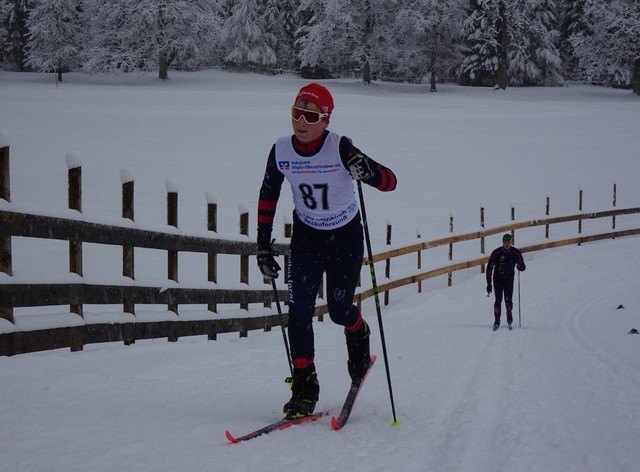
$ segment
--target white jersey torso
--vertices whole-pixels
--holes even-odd
[[[318,153],[310,157],[299,156],[294,149],[291,136],[282,137],[276,141],[275,150],[275,156],[277,167],[287,179],[291,186],[296,214],[301,221],[309,226],[321,230],[328,230],[338,228],[347,224],[357,215],[358,208],[351,176],[342,163],[339,151],[340,136],[331,131],[326,138],[322,148]]]

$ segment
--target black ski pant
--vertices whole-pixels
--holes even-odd
[[[508,323],[512,323],[513,319],[512,315],[513,303],[512,296],[513,298],[514,276],[512,276],[500,277],[493,276],[493,284],[495,296],[494,311],[495,323],[500,323],[501,313],[501,306],[503,298],[505,303]]]
[[[326,293],[329,316],[334,323],[347,327],[356,323],[360,315],[357,307],[352,304],[362,265],[364,249],[362,233],[357,232],[330,236],[320,235],[308,235],[302,232],[296,236],[294,228],[289,254],[288,272],[289,306],[289,318],[288,329],[292,361],[300,358],[311,359],[315,356],[313,322],[314,310],[323,273],[326,273]]]

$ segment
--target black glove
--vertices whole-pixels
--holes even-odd
[[[489,283],[487,283],[486,290],[488,295],[491,294],[492,290],[492,285],[489,281]]]
[[[259,268],[261,272],[265,278],[274,279],[278,278],[281,268],[275,259],[274,255],[278,255],[270,248],[268,249],[259,249],[257,253],[257,263]]]
[[[358,181],[370,179],[374,174],[370,166],[367,158],[363,154],[358,153],[351,157],[347,163],[348,169],[353,179]]]

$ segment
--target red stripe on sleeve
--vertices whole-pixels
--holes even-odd
[[[377,188],[382,191],[390,191],[394,190],[397,184],[395,174],[387,168],[382,168],[380,172],[381,180],[380,184]]]
[[[273,200],[264,200],[260,199],[258,203],[258,210],[261,211],[271,211],[275,212],[277,205],[277,201]]]
[[[258,211],[257,218],[258,224],[265,224],[269,225],[273,224],[277,204],[277,200],[268,200],[260,199],[258,203]]]

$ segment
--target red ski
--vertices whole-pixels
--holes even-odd
[[[235,437],[228,431],[226,431],[226,438],[233,444],[248,440],[280,430],[285,429],[298,424],[315,421],[328,414],[327,412],[319,412],[311,415],[297,418],[285,418],[270,424],[260,429],[239,437]],[[378,356],[372,355],[370,365],[364,377],[358,382],[352,382],[350,389],[348,393],[340,414],[338,417],[332,417],[331,423],[334,430],[341,429],[346,423],[361,389]]]
[[[362,379],[358,382],[352,382],[350,389],[339,416],[337,417],[332,417],[331,423],[333,430],[339,430],[345,425],[350,415],[361,389],[377,358],[377,355],[371,355],[371,361],[368,370]]]
[[[274,431],[285,429],[294,425],[314,421],[328,414],[324,412],[319,412],[308,416],[293,418],[285,418],[245,435],[236,438],[228,431],[226,431],[226,438],[232,443],[236,443],[248,440],[264,435],[268,434]]]

